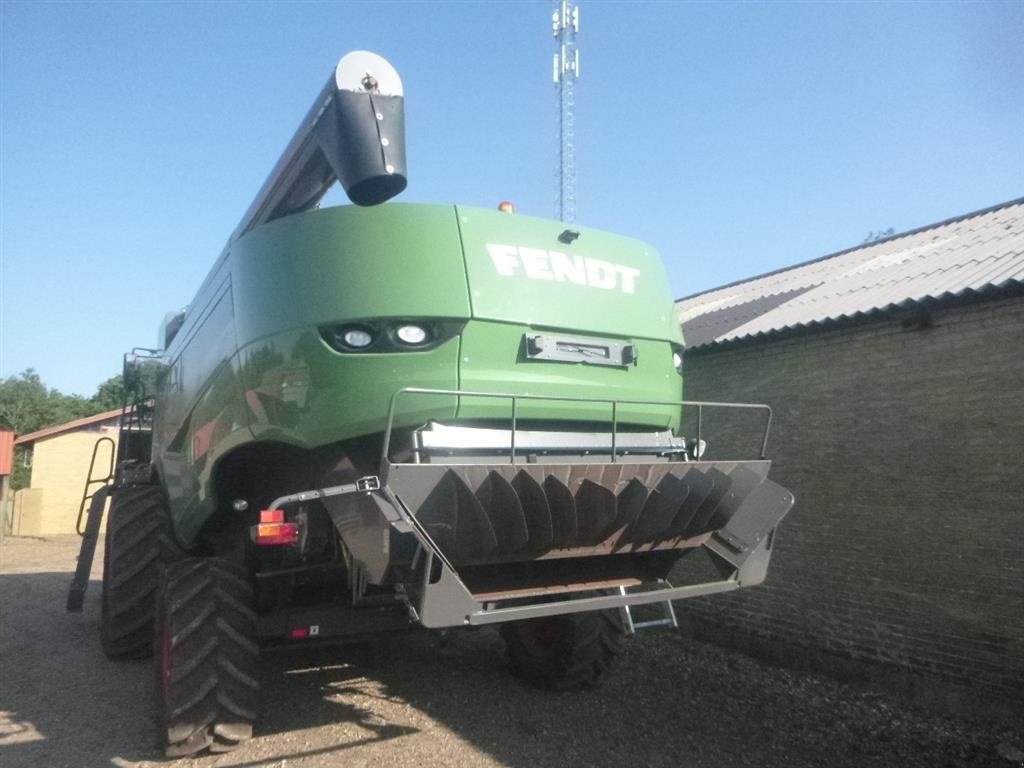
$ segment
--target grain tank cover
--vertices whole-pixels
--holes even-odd
[[[336,180],[340,183],[353,203],[362,206],[377,205],[398,195],[407,186],[404,127],[404,100],[401,80],[393,67],[382,57],[366,51],[354,51],[342,57],[233,234],[233,241],[254,227],[285,216],[315,208]]]

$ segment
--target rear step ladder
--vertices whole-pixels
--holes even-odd
[[[66,607],[67,612],[81,612],[88,583],[101,523],[105,506],[111,485],[104,485],[92,494],[84,532],[82,534],[82,543],[74,576],[69,590]]]
[[[622,606],[621,611],[627,635],[633,635],[638,630],[665,626],[673,628],[679,628],[672,601],[668,600],[660,604],[664,613],[663,618],[636,622],[633,619],[630,606]],[[619,594],[625,596],[627,591],[625,586],[619,586]]]
[[[103,516],[109,495],[115,488],[127,484],[148,483],[151,475],[150,459],[153,410],[139,367],[141,363],[160,358],[160,351],[142,348],[135,348],[124,356],[122,378],[125,387],[116,445],[110,437],[102,437],[95,443],[75,528],[82,540],[75,573],[68,594],[66,608],[67,612],[81,612],[88,583]],[[100,446],[105,442],[110,444],[110,456],[106,477],[94,478]]]
[[[82,538],[76,569],[68,595],[66,607],[67,612],[81,612],[83,605],[105,505],[114,477],[116,445],[110,437],[101,437],[95,443],[76,523],[76,531]],[[106,476],[97,479],[94,475],[101,445],[105,442],[110,444],[109,464]],[[83,517],[86,522],[83,529]]]

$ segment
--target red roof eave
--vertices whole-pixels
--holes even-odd
[[[17,437],[14,442],[15,446],[34,442],[39,439],[51,436],[114,418],[121,416],[122,410],[120,408],[82,418]]]

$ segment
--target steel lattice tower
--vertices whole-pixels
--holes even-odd
[[[556,214],[561,221],[571,223],[575,221],[576,211],[576,180],[574,128],[575,112],[575,84],[579,74],[579,52],[576,42],[576,36],[579,30],[579,9],[574,0],[556,0],[557,8],[552,15],[552,28],[556,43],[553,66],[553,78],[559,92],[559,160]]]

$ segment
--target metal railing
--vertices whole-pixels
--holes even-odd
[[[127,453],[129,447],[129,434],[151,430],[152,425],[153,393],[148,391],[146,378],[142,370],[144,365],[160,361],[164,355],[161,350],[137,347],[124,355],[122,379],[124,387],[118,445],[117,465],[130,458]]]
[[[76,522],[76,531],[79,536],[84,536],[83,520],[88,504],[99,489],[90,489],[94,485],[98,485],[102,488],[108,486],[115,478],[115,462],[117,449],[114,441],[109,437],[100,437],[94,445],[83,493],[78,510]],[[109,444],[109,457],[106,475],[100,477],[93,477],[99,455],[100,447],[105,443]]]
[[[477,397],[509,400],[511,404],[510,450],[510,463],[516,464],[517,404],[522,401],[545,401],[611,405],[611,463],[616,463],[618,459],[617,440],[619,407],[628,405],[641,406],[675,406],[680,408],[697,407],[697,427],[696,444],[700,446],[702,438],[703,414],[704,408],[741,409],[761,410],[766,414],[759,458],[765,459],[773,414],[771,407],[765,404],[739,403],[727,403],[708,401],[672,401],[536,395],[406,387],[396,391],[390,400],[381,458],[381,468],[385,466],[389,459],[391,442],[398,401],[401,395],[426,395],[456,397]]]

